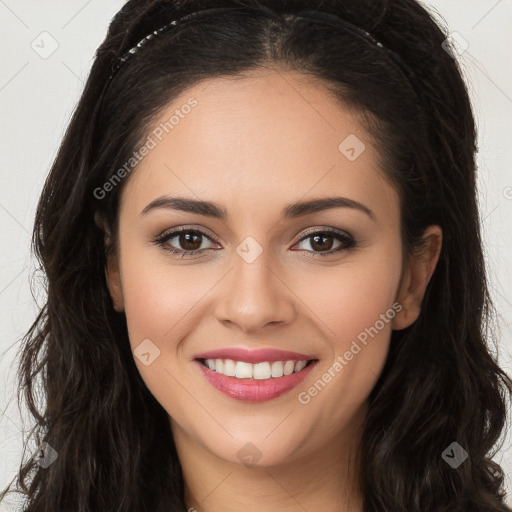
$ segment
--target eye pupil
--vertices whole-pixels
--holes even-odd
[[[311,237],[312,239],[311,245],[314,249],[319,250],[329,250],[331,249],[333,244],[333,240],[332,236],[327,236],[322,234],[318,234]],[[330,243],[327,243],[328,247],[325,247],[325,244],[320,244],[318,241],[321,239],[330,241]]]

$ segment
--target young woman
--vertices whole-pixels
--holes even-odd
[[[428,512],[506,511],[502,470],[492,459],[503,428],[512,383],[491,355],[488,329],[491,306],[487,290],[475,189],[475,126],[466,88],[444,32],[415,0],[274,1],[268,0],[130,0],[112,21],[41,196],[34,227],[34,248],[47,276],[47,302],[25,339],[20,367],[20,387],[35,418],[37,453],[23,462],[15,487],[25,495],[25,512],[223,511]],[[36,407],[37,385],[43,385],[45,407]]]

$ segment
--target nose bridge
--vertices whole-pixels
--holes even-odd
[[[269,323],[286,323],[292,319],[294,312],[291,294],[283,282],[283,277],[279,278],[277,274],[279,265],[273,264],[270,248],[265,249],[249,236],[236,248],[236,252],[233,256],[233,270],[227,279],[217,303],[216,314],[219,321],[237,324],[244,331],[254,330],[263,327]]]

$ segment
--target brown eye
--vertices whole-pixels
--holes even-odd
[[[193,229],[181,228],[165,234],[154,241],[166,250],[173,253],[179,254],[184,257],[200,253],[213,247],[202,247],[205,239],[213,242],[210,237],[201,231]]]
[[[312,248],[320,251],[329,250],[332,248],[334,240],[332,235],[317,234],[309,237],[311,241],[310,243]]]
[[[299,243],[307,241],[310,248],[306,247],[306,251],[316,253],[313,257],[330,255],[351,248],[355,246],[355,239],[347,233],[331,230],[327,230],[325,231],[319,231],[311,233],[302,238]],[[340,243],[334,250],[333,247],[336,242]]]
[[[202,241],[202,235],[195,232],[187,231],[189,232],[184,232],[177,235],[178,245],[185,250],[197,250],[200,248]]]

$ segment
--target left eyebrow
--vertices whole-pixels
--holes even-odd
[[[141,215],[146,215],[150,212],[157,209],[170,209],[188,212],[215,218],[224,221],[228,220],[229,216],[226,209],[213,202],[180,197],[161,196],[157,198],[150,203],[142,210]],[[344,197],[330,197],[326,198],[320,198],[291,204],[282,209],[281,214],[283,218],[290,219],[312,214],[320,212],[328,209],[339,208],[348,208],[361,211],[366,214],[373,220],[375,220],[375,215],[370,209],[360,202]]]

